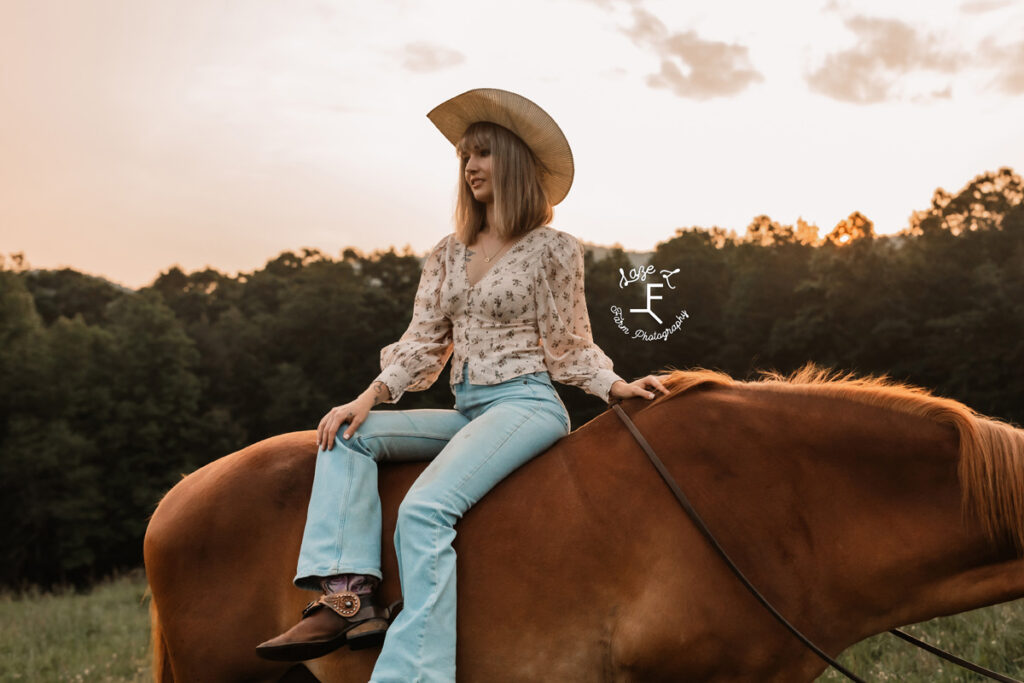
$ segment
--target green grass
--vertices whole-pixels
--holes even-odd
[[[148,606],[143,598],[146,587],[144,576],[140,572],[103,583],[84,594],[67,591],[45,594],[33,591],[17,595],[0,595],[0,681],[62,682],[114,682],[118,683],[151,681],[148,646],[149,638]],[[906,629],[912,634],[977,663],[1021,679],[1024,673],[1024,600],[935,620]],[[891,681],[947,683],[985,680],[920,651],[890,635],[881,634],[849,648],[838,661],[867,681]],[[818,679],[819,683],[846,680],[831,669]]]
[[[1024,599],[934,620],[903,629],[911,635],[960,657],[1014,678],[1024,678]],[[896,681],[946,683],[988,680],[927,653],[889,634],[880,634],[859,643],[845,651],[838,660],[840,664],[867,681]],[[819,683],[848,680],[836,671],[830,669],[818,679]]]
[[[149,663],[149,633],[148,604],[142,600],[147,586],[140,572],[97,585],[87,593],[76,593],[70,590],[44,594],[33,590],[18,595],[0,594],[0,681],[53,682],[135,682],[152,681]]]

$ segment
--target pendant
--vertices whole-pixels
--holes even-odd
[[[485,262],[489,263],[490,262],[490,258],[486,257],[485,258]]]

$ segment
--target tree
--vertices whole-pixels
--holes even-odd
[[[1024,196],[1024,180],[1009,167],[1003,167],[995,172],[988,171],[977,176],[955,194],[939,188],[934,191],[930,207],[926,210],[913,212],[907,234],[917,235],[941,231],[947,231],[954,235],[980,230],[1001,230],[1004,217],[1008,215],[1014,206],[1019,206]]]
[[[872,221],[858,211],[855,211],[837,224],[835,228],[824,238],[828,243],[838,246],[846,245],[862,239],[874,239],[875,235]]]
[[[199,358],[194,344],[172,312],[154,291],[123,296],[108,308],[109,333],[112,337],[108,356],[99,364],[110,396],[105,411],[95,413],[95,443],[102,454],[104,517],[113,534],[107,558],[114,566],[133,566],[141,560],[141,540],[149,516],[160,497],[181,475],[194,469],[199,463],[193,452],[201,439],[197,417],[200,383],[192,371]]]
[[[784,225],[772,220],[769,216],[761,214],[755,217],[746,230],[744,241],[766,247],[796,242],[796,236],[792,226]]]

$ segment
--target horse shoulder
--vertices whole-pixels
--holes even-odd
[[[176,675],[189,680],[219,680],[216,672],[248,671],[252,674],[275,666],[255,659],[252,648],[295,617],[305,596],[290,585],[312,484],[316,453],[314,432],[296,432],[267,439],[214,461],[185,477],[164,496],[152,516],[144,541],[144,556],[148,580]]]
[[[315,437],[313,432],[295,432],[269,438],[211,462],[183,478],[160,501],[150,521],[146,536],[146,547],[154,551],[163,544],[194,539],[199,526],[208,523],[223,524],[224,519],[246,513],[256,507],[263,507],[270,503],[272,508],[279,511],[295,508],[300,502],[303,508],[311,487],[315,454]]]

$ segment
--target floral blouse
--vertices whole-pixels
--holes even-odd
[[[554,381],[577,386],[609,403],[611,385],[619,379],[608,356],[594,343],[584,292],[584,268],[583,245],[576,237],[544,225],[522,236],[496,260],[477,283],[471,286],[466,272],[467,248],[452,232],[434,246],[425,260],[415,299],[412,320],[399,340],[381,349],[381,372],[376,379],[388,386],[393,404],[406,392],[430,388],[454,352],[450,381],[452,389],[463,381],[463,362],[468,361],[469,381],[474,384],[496,384],[526,373],[547,370]]]

